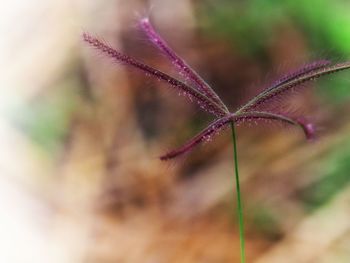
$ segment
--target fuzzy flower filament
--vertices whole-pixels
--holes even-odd
[[[156,79],[164,82],[168,84],[179,92],[179,94],[182,94],[197,102],[201,107],[203,109],[217,116],[224,116],[227,112],[209,98],[200,92],[195,89],[159,70],[145,64],[112,48],[111,46],[106,43],[87,33],[83,33],[83,40],[91,46],[115,61],[132,67],[142,72],[148,76],[150,76]]]
[[[298,73],[291,74],[292,77],[287,78],[287,79],[282,81],[278,84],[266,89],[266,90],[254,97],[247,103],[240,108],[237,112],[242,112],[251,110],[258,107],[275,98],[278,96],[282,96],[292,89],[301,85],[306,82],[311,81],[326,75],[340,71],[345,70],[350,68],[350,62],[338,63],[330,66],[328,62],[323,64],[316,67],[310,68],[310,70],[298,71]]]
[[[181,74],[201,92],[209,98],[220,106],[224,111],[229,112],[226,106],[220,98],[206,82],[200,77],[198,73],[193,70],[182,58],[178,56],[162,38],[156,31],[150,22],[148,18],[144,18],[139,21],[139,26],[155,46],[164,54],[165,54],[172,63],[179,71],[180,75]]]

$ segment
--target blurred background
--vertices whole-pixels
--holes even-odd
[[[84,30],[99,36],[119,50],[142,60],[177,77],[167,59],[157,52],[137,28],[137,18],[149,16],[155,27],[174,49],[208,81],[233,111],[274,79],[309,61],[327,59],[337,62],[350,59],[350,2],[345,0],[288,0],[284,1],[240,0],[156,0],[152,1],[130,0],[81,1],[55,0],[3,0],[0,12],[0,65],[1,69],[0,124],[0,262],[145,262],[150,263],[239,262],[239,242],[233,174],[232,149],[229,133],[224,133],[182,158],[163,163],[157,158],[165,151],[178,146],[206,126],[213,119],[163,85],[123,66],[114,64],[82,43],[80,36]],[[311,143],[305,140],[300,130],[276,125],[240,126],[238,130],[238,145],[246,228],[246,250],[248,262],[350,262],[350,95],[350,71],[327,76],[311,84],[304,92],[291,96],[290,107],[298,109],[317,124],[318,139]]]

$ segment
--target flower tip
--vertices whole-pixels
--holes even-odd
[[[306,135],[307,140],[312,141],[315,139],[315,126],[311,123],[309,123],[305,125],[304,131]]]
[[[88,43],[91,43],[93,41],[93,37],[87,32],[86,33],[85,31],[81,33],[81,36],[82,40]]]
[[[148,25],[150,22],[148,17],[144,17],[142,18],[141,18],[139,22],[141,26],[142,25],[145,26],[143,25]]]
[[[87,39],[88,35],[86,32],[82,32],[81,35],[82,39],[85,40]]]
[[[305,120],[301,119],[299,119],[298,122],[301,126],[305,134],[307,140],[309,141],[313,141],[315,139],[315,135],[316,129],[314,125],[315,124],[310,123],[306,123]]]

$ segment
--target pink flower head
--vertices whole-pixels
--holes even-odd
[[[322,76],[350,68],[350,62],[333,64],[329,61],[325,60],[318,61],[308,64],[278,80],[272,85],[255,96],[240,108],[234,112],[230,112],[227,107],[220,98],[206,82],[179,56],[175,53],[165,41],[156,31],[150,22],[148,18],[144,18],[139,21],[140,27],[148,37],[153,44],[169,59],[179,72],[180,75],[184,76],[189,83],[188,85],[175,78],[163,72],[133,58],[119,52],[106,43],[98,39],[87,33],[83,33],[83,40],[97,50],[116,62],[121,63],[136,69],[146,75],[167,83],[172,88],[178,90],[182,94],[197,102],[200,108],[214,115],[216,119],[200,132],[181,147],[171,151],[160,157],[161,160],[169,160],[190,151],[196,146],[208,140],[232,123],[238,123],[253,120],[267,120],[281,122],[286,124],[300,127],[309,141],[315,137],[315,128],[313,124],[305,121],[304,117],[293,118],[285,114],[278,113],[274,110],[262,110],[267,106],[269,101],[277,97],[286,96],[288,91],[306,82],[317,79]]]

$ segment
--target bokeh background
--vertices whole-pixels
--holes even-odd
[[[136,26],[138,17],[149,16],[158,30],[174,49],[192,65],[211,85],[233,110],[276,78],[311,60],[328,59],[336,62],[350,59],[350,2],[346,0],[287,0],[283,1],[257,0],[242,1],[234,0],[156,0],[152,1],[130,0],[81,1],[55,0],[4,0],[0,12],[0,77],[1,81],[0,112],[0,262],[143,262],[148,263],[239,262],[239,246],[231,144],[229,133],[223,133],[210,143],[175,161],[160,162],[158,156],[189,138],[212,121],[210,117],[165,86],[123,66],[114,64],[87,47],[79,37],[84,30],[102,37],[118,49],[176,76],[176,72],[164,57],[155,50]],[[318,125],[318,139],[311,143],[305,140],[300,130],[268,124],[255,126],[244,125],[238,128],[238,144],[246,229],[247,262],[263,263],[268,262],[350,262],[350,95],[350,71],[328,76],[310,84],[302,93],[291,96],[289,106],[298,109]]]

